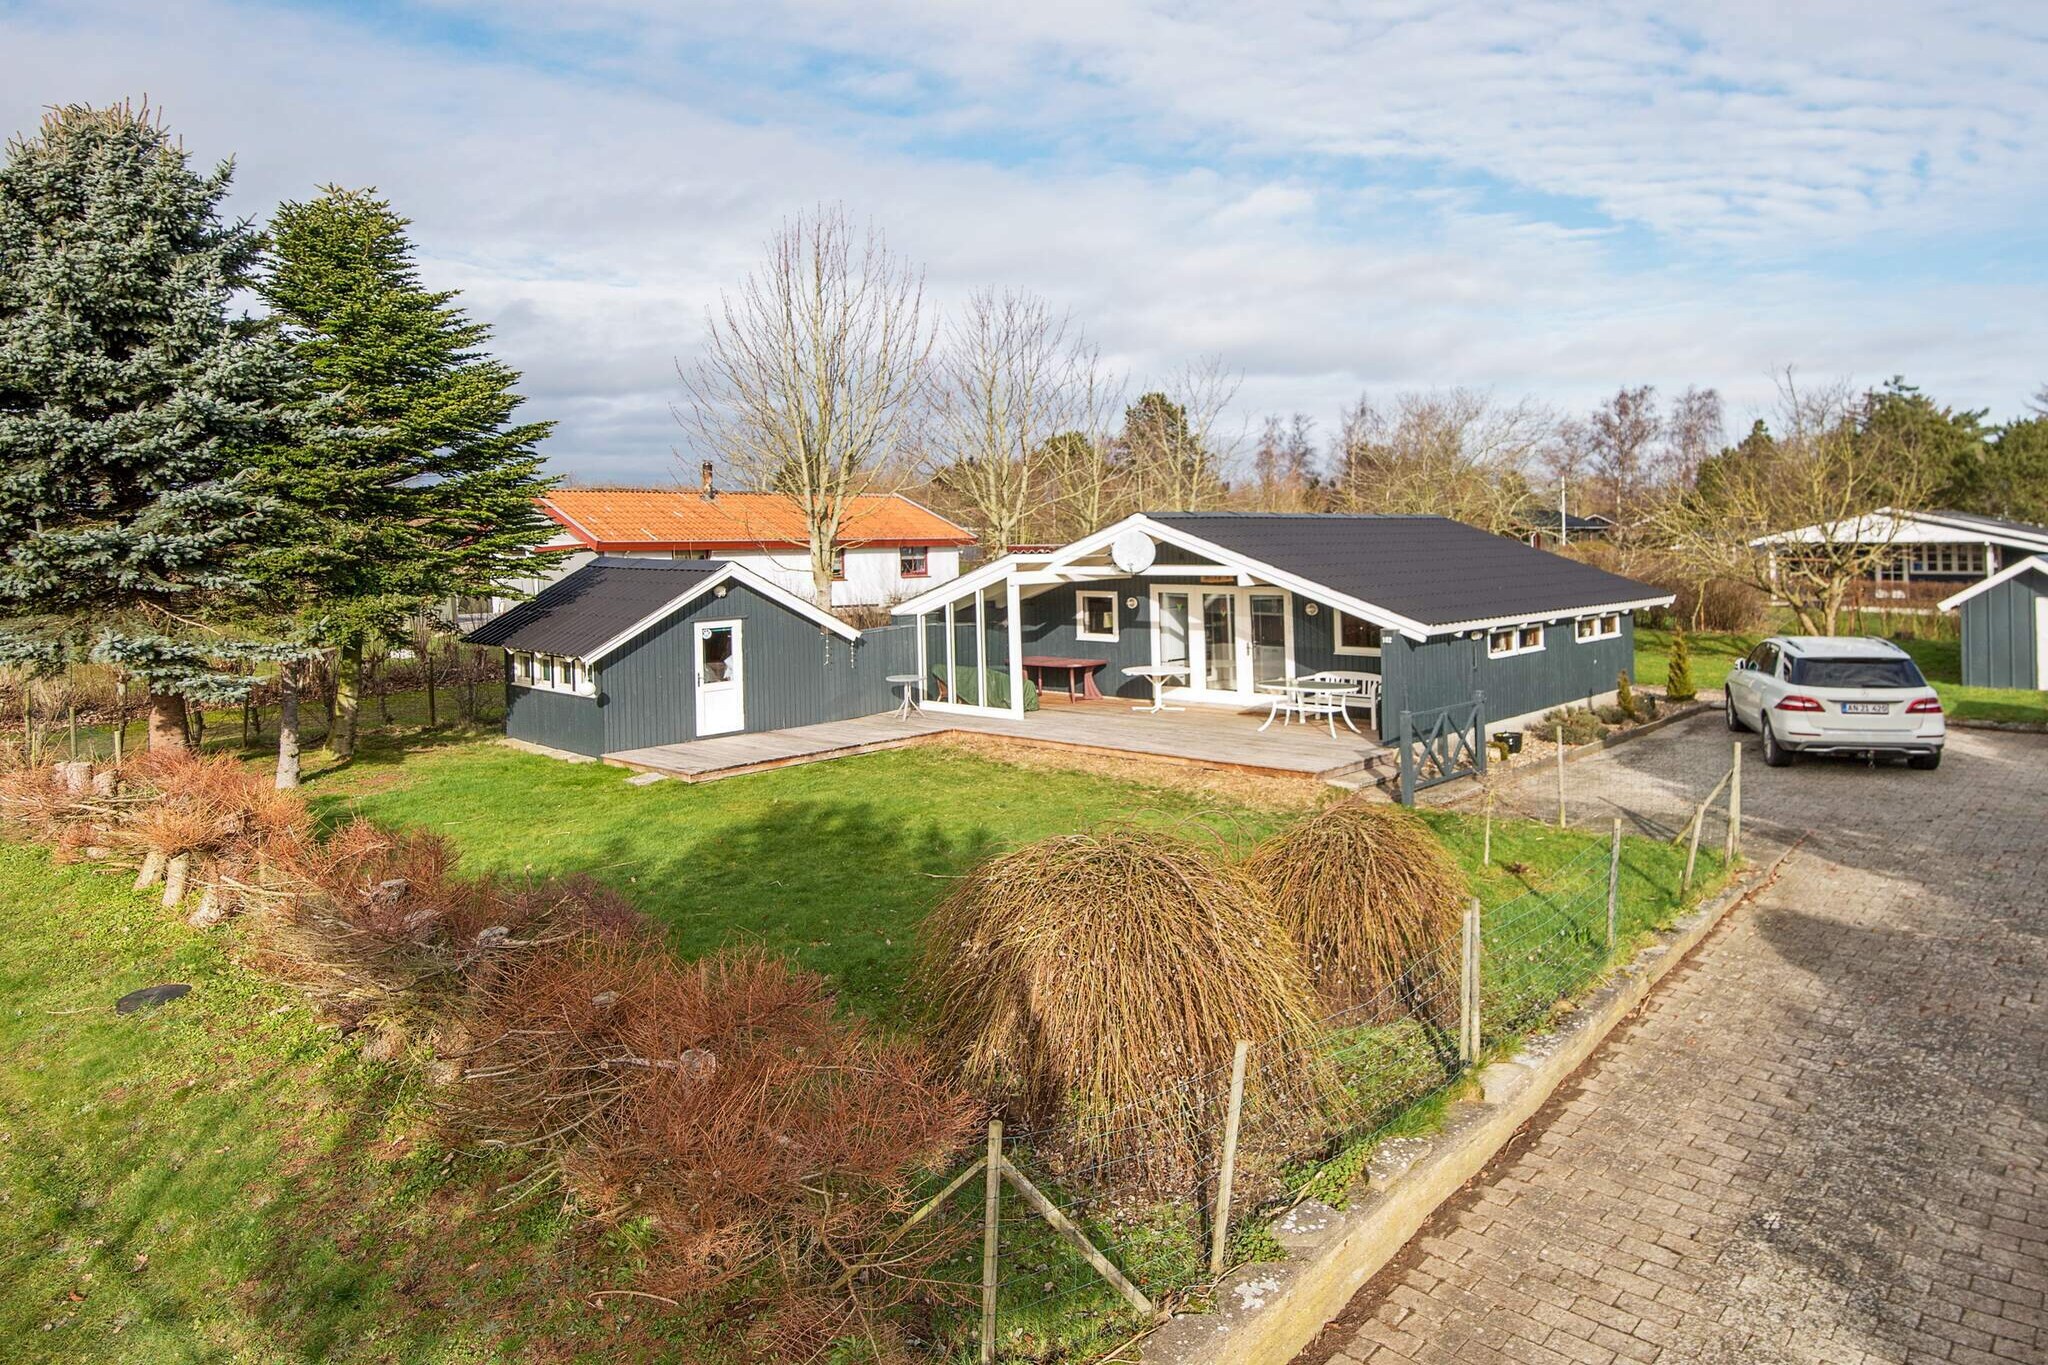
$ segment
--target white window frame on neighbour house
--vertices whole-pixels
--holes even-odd
[[[1376,624],[1338,610],[1333,610],[1333,651],[1337,656],[1356,657],[1380,657],[1383,653],[1383,629]],[[1370,632],[1373,643],[1369,645],[1350,645],[1345,642],[1345,631],[1349,626],[1356,626]]]
[[[900,578],[929,578],[930,570],[929,558],[930,546],[901,546],[898,551],[899,558],[898,565]]]
[[[1543,651],[1545,647],[1545,633],[1542,623],[1523,623],[1489,630],[1487,637],[1488,658],[1505,658]],[[1504,648],[1501,644],[1501,637],[1506,637],[1508,642]],[[1533,633],[1534,643],[1528,643]]]
[[[1619,637],[1621,633],[1621,617],[1617,612],[1580,618],[1574,622],[1574,637],[1577,642],[1595,642]]]
[[[1120,620],[1118,612],[1117,595],[1114,591],[1085,590],[1076,593],[1076,639],[1082,641],[1116,642],[1120,637]],[[1107,601],[1110,629],[1107,633],[1091,632],[1088,628],[1088,606],[1090,599],[1102,599]]]

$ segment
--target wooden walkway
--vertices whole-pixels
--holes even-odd
[[[1394,752],[1369,734],[1354,735],[1340,727],[1334,740],[1324,726],[1281,725],[1259,732],[1265,713],[1218,707],[1197,707],[1154,715],[1134,711],[1123,701],[1072,704],[1056,700],[1020,719],[920,712],[903,721],[893,713],[763,733],[733,735],[606,754],[605,763],[689,781],[704,781],[922,743],[948,733],[986,734],[1049,747],[1127,756],[1134,755],[1198,766],[1322,780],[1376,778],[1393,768]]]

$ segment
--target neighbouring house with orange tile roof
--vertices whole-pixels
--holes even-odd
[[[717,490],[708,465],[698,489],[556,489],[540,500],[541,510],[562,529],[535,553],[548,567],[518,586],[530,594],[595,560],[597,556],[730,561],[807,600],[812,594],[808,542],[796,501],[784,495]],[[959,574],[961,549],[974,543],[975,534],[899,494],[870,494],[856,499],[838,545],[832,607],[885,606]]]

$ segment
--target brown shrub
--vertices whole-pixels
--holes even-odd
[[[1454,954],[1468,888],[1463,874],[1432,832],[1407,810],[1352,797],[1300,820],[1255,848],[1244,867],[1261,886],[1298,947],[1325,1011],[1363,1010],[1356,1022],[1381,1021],[1407,1012],[1438,1023],[1455,1014],[1457,965]]]
[[[1263,1051],[1255,1102],[1313,1112],[1321,1106],[1327,1082],[1305,1047],[1318,1033],[1310,986],[1287,931],[1251,878],[1188,840],[1151,831],[1111,828],[1039,841],[985,861],[927,921],[926,969],[935,994],[937,1044],[971,1081],[994,1092],[1027,1122],[1049,1129],[1040,1149],[1073,1172],[1155,1186],[1193,1176],[1213,1152],[1213,1107],[1235,1041],[1287,1040]]]
[[[585,878],[520,881],[496,877],[463,878],[453,874],[457,855],[444,837],[423,831],[390,832],[359,817],[321,841],[302,838],[280,846],[279,870],[288,882],[264,918],[260,940],[265,967],[297,982],[333,1014],[352,1023],[376,1013],[396,1025],[425,1023],[447,1013],[472,975],[495,968],[497,956],[552,946],[577,933],[618,940],[639,932],[645,921],[617,894]]]
[[[655,944],[627,937],[576,936],[552,952],[511,957],[477,985],[467,1025],[477,1042],[450,1105],[457,1126],[490,1144],[541,1151],[604,1217],[646,1217],[660,1230],[641,1283],[658,1293],[687,1296],[770,1271],[781,1291],[756,1343],[773,1359],[811,1359],[858,1323],[888,1336],[880,1315],[927,1290],[928,1269],[974,1231],[959,1220],[934,1219],[899,1237],[919,1177],[952,1163],[980,1123],[981,1111],[962,1091],[943,1082],[920,1047],[870,1038],[857,1025],[837,1019],[823,980],[758,952],[722,953],[692,964],[678,963]]]

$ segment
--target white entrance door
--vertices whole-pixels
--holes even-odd
[[[701,737],[738,731],[745,727],[741,621],[703,621],[695,624],[696,734]]]

